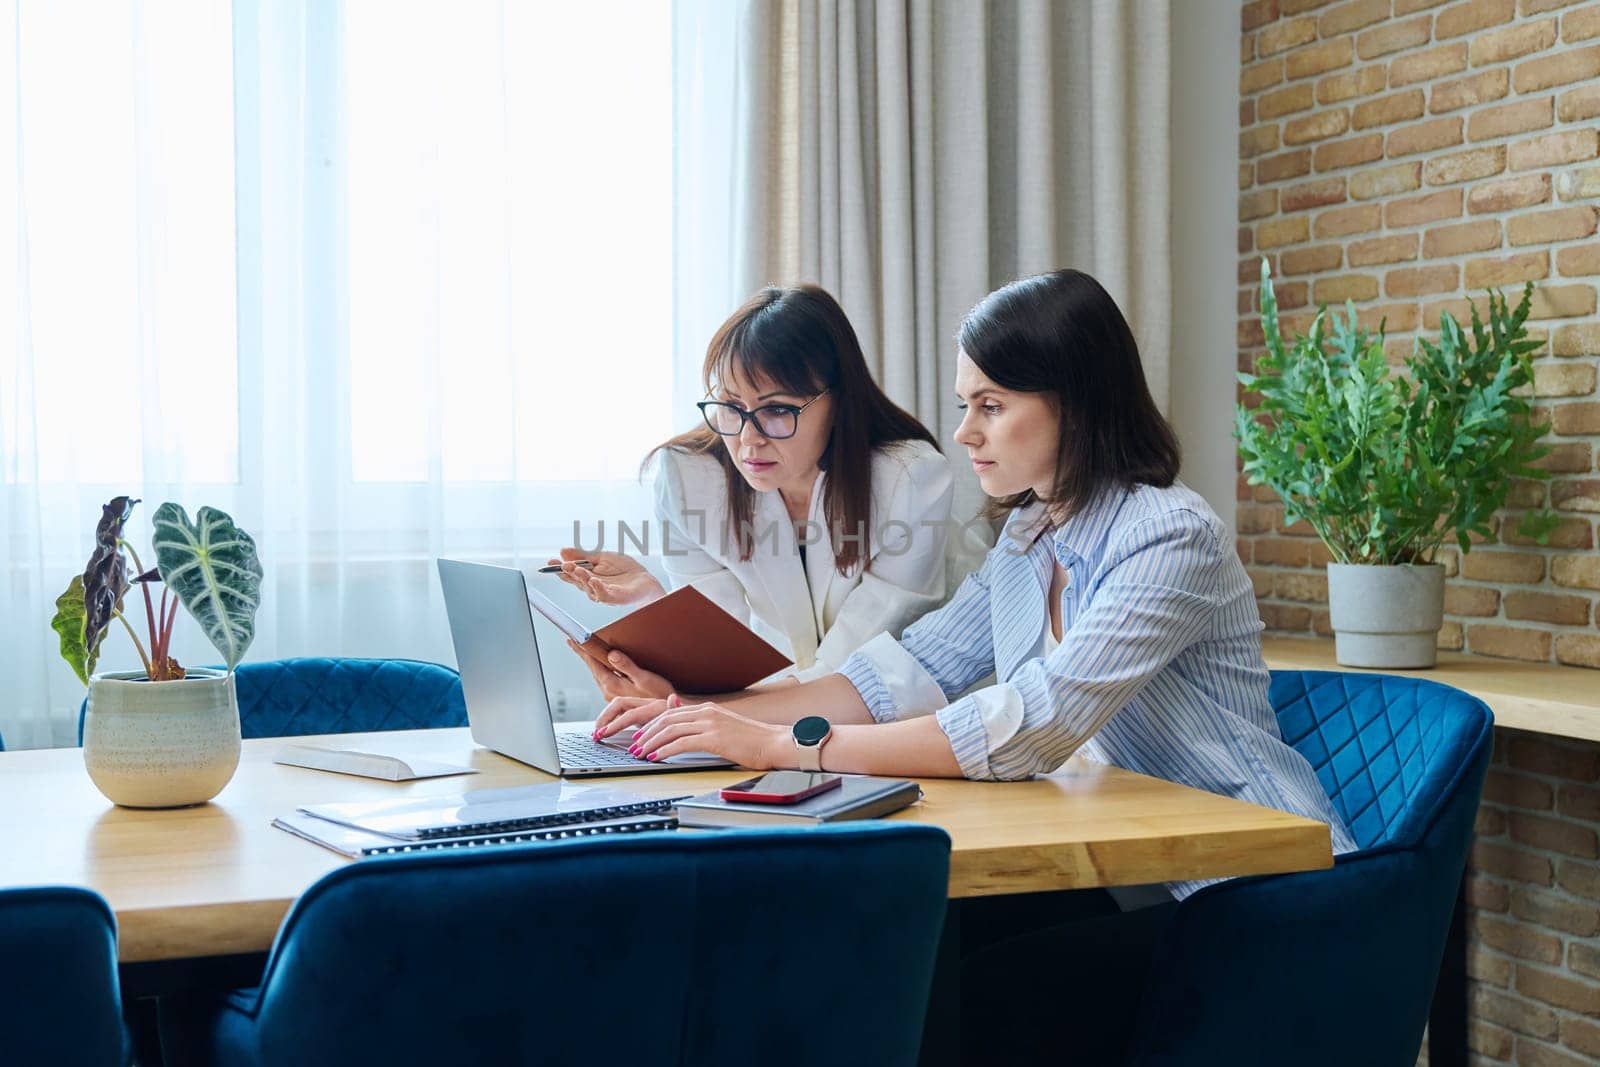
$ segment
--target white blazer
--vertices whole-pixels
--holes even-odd
[[[714,457],[663,450],[653,463],[652,479],[658,525],[663,535],[663,566],[673,587],[691,584],[795,661],[794,675],[805,681],[835,671],[859,647],[883,631],[894,634],[947,599],[945,553],[954,482],[946,457],[926,442],[907,441],[880,448],[873,454],[869,566],[840,575],[827,537],[823,506],[827,473],[821,471],[811,492],[807,557],[802,571],[794,525],[777,491],[756,492],[752,526],[759,538],[748,560],[740,560],[737,541],[729,530],[725,473]]]

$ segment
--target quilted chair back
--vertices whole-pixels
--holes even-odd
[[[1129,1058],[1134,1065],[1292,1063],[1300,1067],[1355,1064],[1406,1067],[1416,1063],[1492,747],[1492,714],[1482,702],[1458,690],[1418,678],[1325,672],[1274,671],[1271,693],[1283,737],[1309,760],[1358,844],[1358,851],[1335,858],[1332,869],[1225,881],[1196,891],[1180,905],[1156,952]]]
[[[198,1007],[182,1026],[200,1063],[314,1066],[364,1063],[625,1064],[635,1067],[783,1067],[843,1063],[912,1067],[916,1062],[948,888],[949,836],[934,826],[856,823],[810,829],[606,836],[533,845],[382,857],[338,868],[305,893],[285,920],[259,987]]]
[[[463,726],[468,723],[459,674],[449,667],[415,660],[310,657],[240,664],[234,677],[244,739]],[[82,744],[84,713],[81,708],[78,735]]]
[[[48,1064],[52,1067],[104,1067],[128,1062],[129,1051],[125,1036],[118,980],[115,918],[103,898],[83,888],[44,887],[0,890],[0,1036],[0,1061],[9,1064]]]

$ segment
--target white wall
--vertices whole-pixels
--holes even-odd
[[[1236,354],[1235,344],[1239,5],[1238,0],[1174,0],[1172,15],[1172,178],[1173,326],[1169,412],[1184,449],[1183,480],[1201,494],[1231,527],[1235,514],[1235,450],[1232,432]]]

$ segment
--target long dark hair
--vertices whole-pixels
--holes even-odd
[[[1176,435],[1151,398],[1133,333],[1115,301],[1093,277],[1079,270],[1063,269],[1015,281],[990,294],[967,314],[957,335],[962,350],[991,381],[1008,390],[1049,394],[1061,417],[1055,479],[1047,503],[1061,518],[1087,505],[1101,488],[1108,484],[1170,486],[1179,474],[1180,450]],[[991,502],[990,514],[997,518],[1036,499],[1032,489]]]
[[[874,449],[892,442],[916,440],[938,447],[935,438],[916,418],[893,403],[872,379],[855,333],[841,307],[828,292],[812,284],[761,289],[721,325],[708,345],[702,376],[708,394],[735,369],[748,381],[768,380],[784,392],[806,397],[831,389],[833,419],[830,437],[819,459],[819,467],[827,472],[824,511],[837,569],[843,575],[870,558],[871,464]],[[729,516],[729,534],[736,540],[741,560],[749,560],[754,550],[753,516],[755,495],[717,435],[702,426],[664,442],[646,457],[646,466],[660,449],[714,456],[724,469]],[[860,536],[840,536],[842,531],[856,531]]]

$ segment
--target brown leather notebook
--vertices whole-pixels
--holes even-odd
[[[600,628],[579,645],[596,662],[609,669],[605,656],[613,649],[626,653],[638,665],[670,680],[677,689],[690,694],[716,694],[745,688],[793,664],[785,656],[692,586],[684,586]]]

